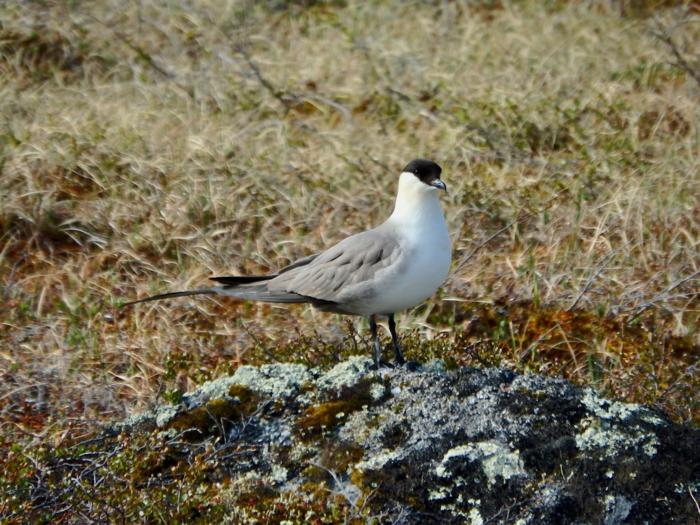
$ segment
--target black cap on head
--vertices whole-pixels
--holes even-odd
[[[432,183],[437,179],[439,180],[442,169],[438,164],[432,161],[424,159],[415,159],[408,163],[402,171],[412,173],[424,183],[428,185],[433,185]]]

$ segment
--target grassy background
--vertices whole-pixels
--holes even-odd
[[[38,443],[60,444],[92,432],[96,422],[122,417],[248,363],[292,360],[327,364],[349,353],[368,352],[366,324],[296,306],[285,308],[197,298],[156,303],[118,312],[120,302],[153,293],[203,285],[211,274],[270,271],[383,220],[391,208],[399,169],[412,158],[424,155],[441,163],[450,192],[444,202],[455,249],[454,272],[437,298],[399,317],[410,359],[441,357],[457,365],[499,365],[565,377],[625,400],[659,404],[678,421],[700,421],[698,305],[700,250],[700,82],[691,74],[700,70],[700,23],[697,12],[665,2],[185,2],[31,2],[0,5],[0,442],[26,451]],[[687,67],[673,53],[663,36],[669,34]]]

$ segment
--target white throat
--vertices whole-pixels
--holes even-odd
[[[404,172],[400,175],[397,195],[394,210],[389,220],[398,227],[434,226],[436,222],[444,224],[444,218],[439,199],[439,190],[423,183],[412,173]]]
[[[442,285],[448,274],[451,261],[451,244],[447,227],[439,200],[439,189],[427,185],[419,180],[414,174],[405,172],[400,175],[399,186],[394,211],[385,224],[399,245],[397,267],[395,271],[387,274],[387,282],[392,283],[383,288],[370,313],[386,314],[406,309],[418,304],[433,294]]]

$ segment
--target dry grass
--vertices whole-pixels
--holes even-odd
[[[426,156],[441,162],[450,191],[445,203],[456,250],[455,271],[439,299],[400,316],[414,357],[448,352],[455,362],[490,362],[562,375],[630,400],[662,403],[678,420],[698,420],[698,274],[700,263],[700,87],[652,30],[667,27],[690,65],[698,65],[700,22],[692,10],[679,25],[680,9],[654,10],[654,18],[634,16],[607,2],[498,5],[450,3],[236,2],[119,2],[106,0],[88,3],[6,4],[0,7],[0,272],[3,298],[0,307],[0,435],[28,444],[76,438],[96,421],[115,418],[247,362],[278,359],[319,359],[363,347],[364,326],[303,307],[281,308],[202,299],[168,301],[118,313],[119,302],[163,290],[200,286],[211,273],[268,271],[381,221],[390,209],[398,169],[414,156]],[[421,343],[440,332],[443,344]]]

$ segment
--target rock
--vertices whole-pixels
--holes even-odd
[[[184,395],[183,399],[184,404],[191,408],[198,407],[212,399],[225,398],[228,394],[231,385],[239,385],[247,388],[259,394],[275,398],[282,398],[295,395],[301,386],[310,381],[313,377],[305,366],[298,364],[272,364],[259,367],[243,366],[237,369],[233,376],[226,377],[205,383],[192,393]]]
[[[354,356],[345,361],[340,363],[327,372],[321,375],[316,384],[318,389],[327,392],[337,393],[345,388],[349,388],[355,385],[369,372],[373,365],[373,361],[369,358],[364,356]]]
[[[371,360],[357,357],[341,363],[327,372],[294,365],[269,365],[258,368],[244,366],[232,376],[211,382],[184,396],[182,404],[163,407],[121,423],[117,429],[195,429],[193,441],[226,431],[225,446],[259,451],[247,461],[231,467],[228,500],[232,502],[232,522],[245,522],[246,515],[235,499],[262,489],[277,495],[296,492],[315,483],[323,485],[325,491],[341,495],[352,509],[369,507],[380,522],[413,524],[474,523],[560,524],[689,523],[699,518],[692,496],[700,491],[700,430],[673,424],[661,413],[647,407],[603,399],[591,389],[580,389],[565,381],[498,369],[460,369],[447,371],[441,362],[413,371],[402,369],[371,370]]]

